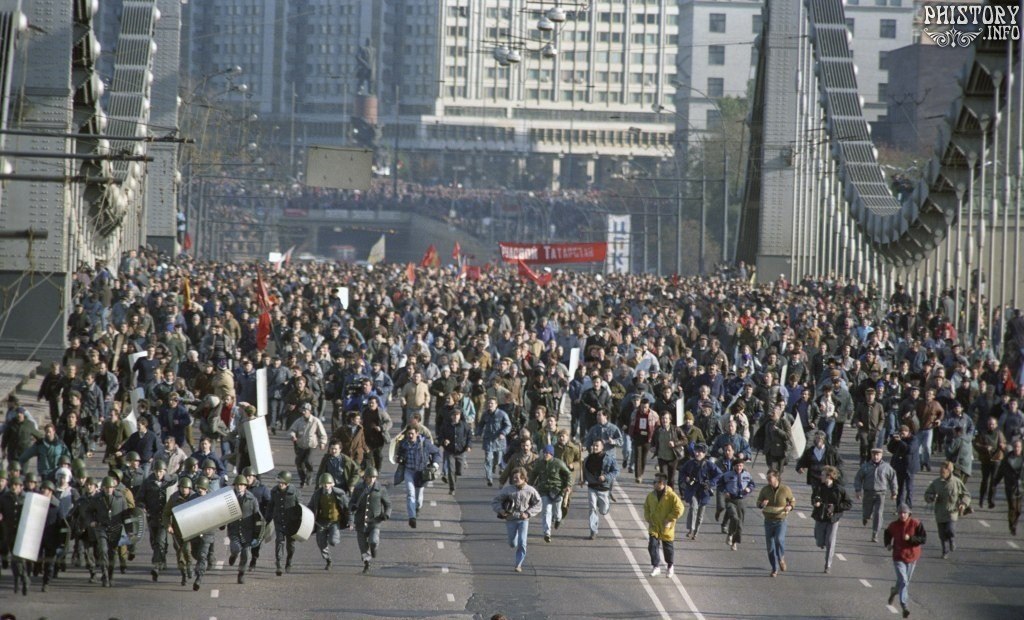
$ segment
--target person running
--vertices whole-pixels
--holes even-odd
[[[378,470],[370,464],[364,472],[363,478],[356,486],[351,496],[350,508],[357,537],[357,542],[363,563],[363,574],[370,573],[370,560],[376,558],[380,540],[379,524],[391,517],[391,505],[386,488],[378,483]]]
[[[526,557],[529,519],[540,514],[542,507],[541,496],[535,488],[527,484],[527,473],[524,467],[516,467],[511,473],[510,482],[492,499],[491,506],[497,515],[506,522],[507,539],[510,547],[515,549],[515,560],[514,571],[520,573]]]
[[[824,573],[828,574],[831,568],[836,545],[840,519],[845,511],[852,508],[852,504],[843,487],[839,482],[839,473],[837,469],[827,465],[822,472],[822,484],[812,493],[812,517],[815,522],[814,534],[816,543],[819,549],[825,549],[825,562]]]
[[[610,507],[610,494],[613,483],[620,471],[616,458],[604,450],[604,441],[598,438],[593,443],[589,454],[583,462],[583,480],[581,487],[585,484],[588,488],[589,502],[589,518],[590,540],[596,539],[598,532],[601,515],[607,515]]]
[[[882,459],[883,453],[882,448],[871,448],[870,459],[861,465],[854,479],[854,487],[856,499],[862,500],[862,525],[866,526],[870,518],[872,525],[871,542],[877,542],[877,538],[881,525],[881,520],[884,509],[885,496],[889,496],[894,501],[897,497],[898,486],[896,471]]]
[[[428,476],[428,469],[435,474],[440,468],[441,454],[428,437],[421,435],[416,427],[411,426],[406,429],[404,438],[397,447],[397,460],[400,466],[395,475],[395,485],[404,482],[406,493],[406,503],[409,527],[417,528],[417,515],[423,504],[423,496]]]
[[[725,509],[722,525],[726,532],[726,544],[734,551],[738,550],[738,546],[742,541],[742,528],[745,517],[745,498],[754,490],[755,485],[749,473],[745,471],[745,461],[738,458],[732,462],[732,470],[725,473],[719,478],[718,488],[725,498]]]
[[[683,463],[679,470],[679,485],[680,493],[690,509],[687,518],[687,539],[696,540],[703,520],[705,509],[715,494],[718,479],[721,474],[716,465],[706,458],[707,450],[707,444],[699,443],[693,447],[693,458]]]
[[[912,518],[910,507],[905,504],[899,504],[897,511],[898,517],[885,528],[883,541],[887,549],[892,551],[894,569],[896,574],[896,584],[890,589],[888,604],[891,605],[898,596],[902,610],[902,617],[907,618],[911,614],[908,607],[909,599],[909,584],[918,561],[921,555],[921,547],[926,543],[926,532],[923,524],[919,520]]]
[[[942,559],[947,559],[950,553],[955,550],[955,525],[960,516],[969,513],[971,498],[966,486],[960,478],[953,476],[954,464],[946,460],[940,467],[939,477],[933,481],[926,489],[924,494],[925,502],[933,505],[940,540],[942,544]]]
[[[785,572],[787,567],[785,560],[785,539],[787,527],[786,519],[795,506],[795,499],[791,490],[788,486],[781,483],[781,473],[775,470],[769,470],[766,475],[767,485],[761,489],[757,498],[757,506],[762,510],[768,559],[771,567],[770,577],[776,577],[779,571]]]
[[[676,523],[685,511],[683,502],[667,483],[668,476],[660,472],[655,474],[652,490],[645,499],[644,508],[644,519],[647,524],[649,537],[648,548],[652,567],[651,578],[661,574],[661,557],[663,553],[668,577],[672,578],[674,574],[674,544]]]
[[[338,545],[341,541],[341,531],[348,528],[350,519],[349,506],[350,498],[345,488],[336,486],[334,476],[329,473],[321,473],[318,480],[318,487],[314,492],[307,506],[314,515],[316,530],[316,540],[321,556],[325,561],[324,570],[329,570],[332,565],[330,547]]]
[[[545,543],[551,543],[552,521],[556,524],[560,523],[562,516],[562,503],[564,495],[571,489],[572,481],[572,473],[566,464],[555,457],[555,447],[547,444],[543,449],[541,458],[534,461],[530,475],[530,482],[540,494],[542,502],[542,524]]]
[[[1017,526],[1021,511],[1021,499],[1022,495],[1021,482],[1024,477],[1024,442],[1020,437],[1013,441],[1011,450],[1001,462],[991,485],[995,486],[1003,481],[1008,505],[1008,522],[1011,535],[1017,536]]]

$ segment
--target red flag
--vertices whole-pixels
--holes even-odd
[[[416,280],[415,265],[411,262],[407,264],[406,272],[406,276],[408,281],[410,285],[414,285]]]
[[[521,260],[517,261],[518,267],[518,274],[519,276],[532,281],[538,285],[544,287],[551,283],[552,277],[551,273],[538,274],[532,270]]]
[[[184,251],[190,250],[193,246],[193,242],[190,234],[186,231],[184,235],[182,246]]]
[[[453,248],[452,255],[452,259],[458,263],[461,258],[461,249],[460,245],[458,241],[456,241]]]
[[[424,268],[436,267],[440,267],[440,260],[435,245],[431,244],[426,251],[421,261],[420,266]]]
[[[271,307],[271,302],[260,272],[257,271],[256,293],[257,299],[256,299],[260,313],[258,320],[256,332],[256,346],[259,351],[265,350],[272,327],[270,311]]]
[[[466,279],[470,281],[478,281],[482,279],[481,267],[477,266],[465,266],[465,271]]]

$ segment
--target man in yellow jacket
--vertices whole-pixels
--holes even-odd
[[[653,491],[647,496],[644,505],[644,518],[648,525],[649,537],[648,548],[653,568],[650,576],[654,577],[661,574],[661,556],[663,552],[669,578],[674,577],[674,542],[676,521],[684,514],[684,504],[676,493],[666,483],[668,477],[659,472],[655,475]]]

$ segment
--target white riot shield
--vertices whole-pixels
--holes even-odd
[[[303,542],[309,539],[313,533],[314,525],[314,513],[305,505],[300,504],[296,507],[301,508],[301,519],[298,525],[298,530],[290,536],[296,541]]]
[[[26,493],[15,540],[12,552],[14,556],[29,561],[34,562],[38,560],[45,523],[50,503],[50,499],[39,493],[29,492]]]
[[[256,405],[257,415],[261,417],[267,416],[269,412],[268,397],[268,388],[267,369],[263,368],[256,371],[256,382],[257,394]]]
[[[275,466],[270,443],[266,417],[256,417],[242,422],[242,429],[249,453],[251,463],[254,470],[257,474],[262,474],[273,470]]]
[[[240,518],[241,514],[241,509],[233,487],[229,486],[222,488],[199,499],[191,500],[172,509],[174,523],[175,523],[183,541],[188,541],[205,532],[227,524]]]
[[[580,347],[575,347],[570,350],[570,358],[568,368],[568,380],[571,381],[575,378],[575,372],[579,366],[580,356]]]
[[[800,458],[804,451],[806,446],[806,435],[798,415],[791,425],[790,433],[791,441],[791,447],[788,456],[790,460],[794,461]]]
[[[675,408],[675,423],[677,427],[682,427],[684,420],[685,413],[684,410],[684,402],[683,398],[676,399]]]

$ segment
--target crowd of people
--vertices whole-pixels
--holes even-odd
[[[10,399],[1,442],[8,469],[0,475],[0,529],[7,559],[26,492],[52,498],[40,563],[11,558],[15,587],[26,593],[30,577],[41,574],[44,590],[59,573],[82,564],[105,585],[114,585],[116,555],[122,574],[144,535],[150,535],[152,579],[158,581],[173,547],[182,584],[198,590],[213,554],[212,532],[184,542],[172,517],[172,508],[230,484],[236,491],[243,516],[229,526],[230,566],[237,563],[239,584],[273,535],[277,576],[290,571],[294,550],[292,510],[311,489],[317,543],[328,570],[342,531],[354,526],[365,573],[377,558],[381,524],[393,515],[389,493],[404,487],[406,524],[415,529],[426,483],[439,479],[453,496],[469,472],[467,455],[479,447],[487,486],[499,485],[491,507],[505,523],[517,573],[526,559],[529,520],[539,516],[547,543],[576,504],[596,539],[623,476],[654,484],[644,504],[653,576],[673,575],[676,522],[696,541],[709,505],[730,548],[742,545],[749,498],[762,513],[771,576],[784,572],[786,520],[796,503],[791,488],[782,482],[787,467],[806,477],[824,573],[831,570],[841,518],[860,501],[862,522],[892,550],[898,585],[890,592],[909,616],[908,584],[926,537],[923,521],[911,513],[922,499],[933,513],[944,558],[956,550],[956,521],[977,506],[1005,504],[1009,534],[1016,535],[1021,503],[1024,378],[1024,316],[1011,316],[998,352],[987,341],[961,341],[941,306],[914,303],[900,285],[886,298],[851,281],[826,278],[753,284],[746,279],[684,278],[558,272],[546,287],[520,281],[514,269],[468,281],[449,269],[418,269],[413,284],[402,265],[297,264],[259,275],[256,264],[210,263],[131,250],[117,265],[97,264],[76,274],[67,350],[41,383],[39,407]],[[256,413],[257,369],[267,368],[268,426],[292,441],[296,466],[275,473],[272,487],[254,472],[240,425]],[[759,454],[769,466],[766,485],[758,489],[747,466]],[[84,459],[101,454],[109,475],[91,479]],[[273,328],[262,351],[260,318],[266,309]],[[859,463],[843,463],[841,446],[856,446]],[[921,492],[917,481],[934,463],[939,472]],[[885,501],[896,501],[898,518],[886,524]],[[391,486],[380,481],[389,461],[397,464]],[[348,288],[348,306],[342,305],[339,287]]]

